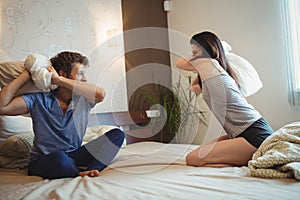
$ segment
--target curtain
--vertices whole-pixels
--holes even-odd
[[[285,47],[286,61],[288,76],[288,99],[290,104],[294,107],[300,107],[300,18],[299,14],[300,8],[300,0],[282,0],[281,10],[283,22],[284,28],[283,26],[284,39]]]

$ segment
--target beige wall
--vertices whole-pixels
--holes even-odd
[[[39,1],[33,0],[20,1],[18,0],[0,0],[1,9],[0,18],[0,62],[7,61],[25,60],[28,54],[38,53],[46,56],[49,58],[55,55],[59,52],[67,50],[79,52],[89,57],[90,61],[90,66],[87,72],[89,81],[103,87],[108,91],[105,100],[94,108],[93,112],[127,111],[127,99],[125,73],[124,53],[122,31],[123,25],[121,11],[121,0],[107,1],[88,0],[90,1],[76,0]]]
[[[242,56],[248,60],[253,64],[260,76],[264,86],[258,93],[248,98],[248,100],[265,118],[271,125],[273,129],[277,129],[286,124],[295,121],[300,121],[300,111],[295,110],[289,105],[287,95],[287,75],[284,58],[284,48],[280,9],[280,4],[281,0],[171,0],[171,9],[168,13],[168,24],[170,30],[177,31],[188,37],[195,33],[207,30],[215,32],[222,40],[226,40],[233,47],[233,52]],[[170,48],[171,54],[175,47],[171,45],[175,42],[170,36]],[[183,51],[190,50],[189,43],[181,47]],[[196,142],[202,142],[203,136],[199,135]],[[171,61],[173,67],[176,56],[172,55]]]

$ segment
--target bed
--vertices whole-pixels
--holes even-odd
[[[12,169],[0,168],[0,199],[27,199],[31,200],[36,199],[151,199],[299,199],[300,191],[300,181],[294,178],[289,178],[271,179],[251,176],[249,167],[203,168],[186,166],[185,161],[186,154],[199,146],[190,144],[177,144],[157,142],[147,138],[148,141],[128,142],[129,144],[123,146],[118,154],[109,167],[102,171],[100,176],[95,178],[85,177],[67,178],[50,180],[35,176],[26,176],[26,169]],[[129,119],[127,113],[109,114],[104,114],[100,116],[106,124],[121,126],[129,132],[127,125],[137,121],[142,124],[149,119],[144,112],[140,113],[136,112],[130,115]],[[93,127],[99,116],[91,116],[90,126]]]

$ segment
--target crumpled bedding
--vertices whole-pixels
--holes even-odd
[[[141,142],[128,145],[122,148],[112,163],[108,168],[101,172],[100,176],[92,178],[85,176],[86,177],[66,178],[49,180],[34,176],[27,176],[25,172],[21,170],[14,170],[0,169],[0,199],[22,199],[27,200],[66,199],[112,199],[116,200],[139,199],[167,200],[186,199],[207,199],[211,200],[230,199],[261,199],[266,200],[277,199],[294,200],[299,199],[300,191],[300,183],[294,179],[282,179],[278,180],[249,177],[247,167],[228,167],[224,168],[194,167],[185,165],[185,157],[187,153],[197,148],[197,145],[181,144],[167,144],[152,142]]]
[[[267,178],[294,178],[300,181],[300,122],[295,122],[285,126],[273,133],[270,137],[266,139],[254,154],[252,160],[248,164],[249,169],[252,176]]]

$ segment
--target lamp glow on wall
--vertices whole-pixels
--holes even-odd
[[[90,56],[91,64],[92,69],[88,71],[89,81],[98,85],[102,87],[105,86],[104,88],[107,92],[104,101],[94,107],[91,111],[91,113],[128,111],[126,79],[125,65],[124,50],[123,34],[122,28],[118,28],[120,27],[106,24],[98,24],[96,27],[98,28],[96,36],[97,36],[97,47],[93,51]],[[98,73],[94,73],[97,68]]]
[[[110,29],[106,31],[107,43],[107,47],[111,48],[115,48],[115,49],[122,46],[121,33],[123,32],[119,29],[117,29],[113,28],[115,29]]]
[[[97,32],[97,44],[100,45],[104,43],[106,43],[106,46],[109,48],[113,48],[115,49],[123,47],[123,41],[122,30],[118,28],[112,28],[112,26],[107,26],[105,27],[101,26],[101,27]]]

